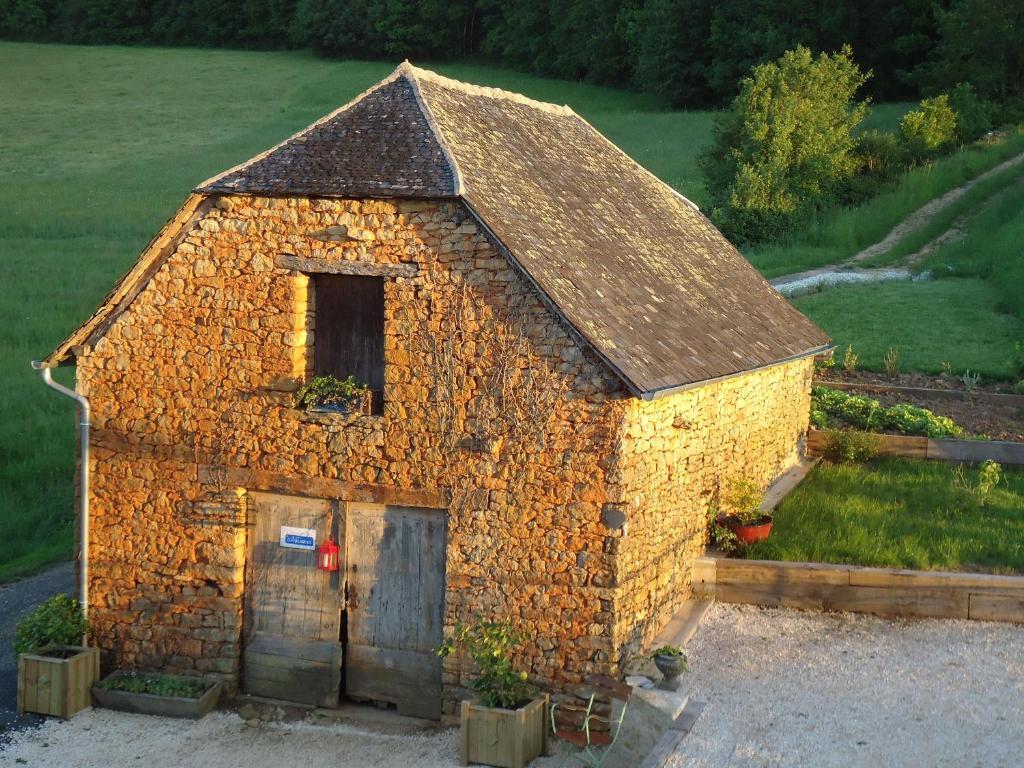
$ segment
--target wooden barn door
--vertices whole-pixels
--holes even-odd
[[[441,713],[441,661],[434,650],[442,643],[445,587],[446,515],[436,510],[353,503],[347,505],[345,554],[347,563],[347,641],[345,649],[345,693],[353,699],[393,703],[401,714],[437,719]]]
[[[337,522],[332,503],[323,500],[270,494],[253,493],[255,526],[250,532],[246,587],[246,624],[243,640],[243,683],[245,693],[325,707],[335,707],[339,704],[342,658],[340,635],[341,592],[338,572],[330,573],[316,568],[316,552],[282,546],[282,526],[316,530],[315,543],[319,546],[330,533],[338,537]]]

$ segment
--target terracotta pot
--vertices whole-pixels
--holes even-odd
[[[730,521],[726,523],[727,527],[732,531],[743,544],[750,545],[756,542],[767,538],[771,532],[772,526],[772,519],[768,516],[753,524],[745,525],[735,521]]]

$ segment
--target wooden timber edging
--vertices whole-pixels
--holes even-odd
[[[816,563],[783,562],[703,557],[696,560],[692,572],[692,588],[697,595],[725,602],[815,610],[843,611],[891,616],[947,618],[1024,623],[1024,577],[968,573],[918,571]]]
[[[969,440],[944,438],[938,439],[916,436],[877,434],[880,442],[877,455],[958,462],[978,462],[993,460],[1003,464],[1024,465],[1024,443],[1007,441]],[[821,456],[827,444],[827,431],[814,428],[809,428],[806,448],[808,456]]]
[[[880,384],[864,384],[849,382],[839,382],[820,380],[813,380],[813,386],[829,388],[846,391],[861,391],[866,393],[891,394],[951,400],[976,403],[983,402],[995,405],[1014,406],[1024,406],[1024,395],[1019,395],[1006,393],[974,392],[916,387],[893,386]]]

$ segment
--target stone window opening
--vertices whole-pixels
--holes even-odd
[[[367,385],[373,394],[373,414],[383,413],[384,395],[384,278],[379,276],[336,274],[316,274],[311,276],[314,322],[311,373],[315,376],[331,375],[343,380],[350,376]]]

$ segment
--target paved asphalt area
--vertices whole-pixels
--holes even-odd
[[[73,588],[73,564],[69,562],[51,567],[31,577],[0,586],[0,748],[14,732],[41,724],[46,718],[31,714],[18,715],[16,709],[17,675],[17,660],[13,650],[14,630],[20,618],[40,603],[60,592],[71,592]]]

